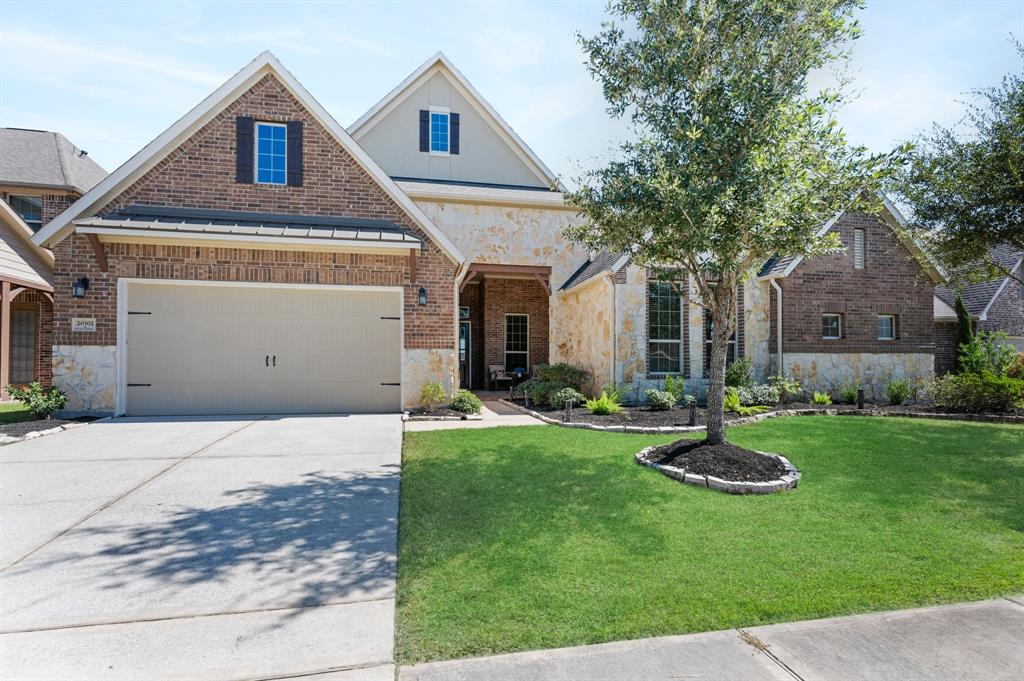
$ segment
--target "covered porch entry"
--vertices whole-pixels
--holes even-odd
[[[532,374],[533,367],[549,362],[549,312],[551,267],[543,266],[472,263],[460,286],[459,299],[459,384],[461,388],[476,390],[507,389],[512,379],[502,373],[520,371],[524,375]]]

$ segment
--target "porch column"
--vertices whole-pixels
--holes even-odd
[[[0,352],[0,392],[7,393],[2,388],[10,383],[10,323],[11,283],[3,280],[0,284],[0,348],[3,348]]]

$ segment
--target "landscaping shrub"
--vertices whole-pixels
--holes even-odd
[[[816,405],[822,405],[820,406],[830,405],[832,402],[831,396],[828,393],[815,391],[812,398],[812,403]]]
[[[784,403],[791,401],[798,396],[802,395],[803,391],[801,384],[795,379],[781,375],[777,375],[769,378],[769,383],[779,389],[780,401]]]
[[[468,414],[479,414],[482,410],[482,402],[477,396],[468,390],[460,389],[453,398],[449,404],[449,408],[456,411]]]
[[[778,404],[780,400],[780,392],[777,386],[766,384],[754,384],[748,387],[741,387],[737,389],[741,405],[748,406],[774,406]]]
[[[49,418],[53,412],[66,406],[67,399],[66,395],[56,388],[45,389],[39,382],[33,382],[23,389],[8,384],[5,389],[12,398],[25,405],[34,418],[39,419]]]
[[[424,410],[430,412],[434,411],[447,400],[447,396],[441,383],[437,381],[431,381],[422,386],[420,398],[420,404]]]
[[[895,405],[903,405],[908,401],[911,391],[911,385],[909,379],[903,378],[894,380],[889,382],[886,388],[886,395],[890,404]]]
[[[645,391],[646,400],[650,407],[656,410],[669,410],[678,402],[677,397],[672,393],[666,390],[660,390],[651,388]]]
[[[614,384],[608,384],[603,387],[601,392],[607,394],[609,398],[618,404],[622,404],[625,394],[625,390],[621,387],[617,386]]]
[[[996,376],[1006,376],[1017,355],[1016,348],[1006,341],[1007,335],[1002,332],[989,333],[981,332],[974,336],[973,341],[959,345],[959,360],[962,373],[981,375],[988,372]]]
[[[685,394],[685,379],[681,377],[666,376],[664,380],[664,385],[663,390],[673,395],[675,401],[674,404],[678,404],[682,399]]]
[[[536,366],[534,378],[542,382],[560,383],[564,387],[571,387],[580,392],[590,379],[590,373],[579,367],[566,363],[549,364]]]
[[[850,404],[855,404],[857,400],[858,386],[851,382],[846,382],[841,388],[839,394],[841,403]]]
[[[1009,411],[1014,408],[1024,408],[1024,380],[1003,376],[998,376],[991,372],[985,372],[981,374],[968,373],[950,374],[937,378],[929,386],[927,392],[937,407],[945,408],[955,412],[977,413]]]
[[[752,364],[751,360],[747,358],[740,358],[726,367],[725,382],[726,386],[733,387],[749,387],[753,385]]]
[[[1017,354],[1007,370],[1007,375],[1010,377],[1020,379],[1024,379],[1024,351]]]
[[[747,416],[767,411],[768,408],[763,406],[745,406],[741,404],[739,389],[735,387],[726,387],[723,403],[723,407],[725,411],[730,411],[738,414],[742,416]]]
[[[566,387],[563,383],[552,381],[546,381],[531,379],[523,384],[529,384],[525,389],[526,393],[533,404],[539,406],[554,406],[551,401],[553,395]]]
[[[616,399],[606,391],[602,391],[602,395],[598,398],[587,400],[585,404],[588,409],[595,415],[606,415],[617,414],[623,410],[617,399]]]
[[[565,387],[549,395],[549,402],[552,407],[559,409],[565,408],[567,402],[571,402],[574,405],[583,404],[587,398],[575,388],[569,387]]]

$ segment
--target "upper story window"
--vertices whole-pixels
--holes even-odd
[[[287,183],[287,125],[280,123],[256,122],[256,181],[262,183],[283,185]]]
[[[430,152],[448,154],[450,150],[449,144],[450,120],[449,112],[430,111]]]
[[[878,340],[896,340],[896,315],[879,315],[877,324],[878,336]]]
[[[683,337],[682,326],[682,299],[675,286],[667,282],[655,281],[648,284],[648,328],[647,369],[649,374],[678,374],[682,372]]]
[[[865,265],[865,234],[864,229],[854,229],[853,240],[853,249],[854,265],[855,269],[864,269]]]
[[[33,232],[37,232],[42,227],[42,197],[34,196],[26,196],[10,195],[8,201],[12,209],[23,219]]]
[[[822,315],[822,338],[836,340],[841,338],[842,328],[841,315],[834,313],[827,313]]]

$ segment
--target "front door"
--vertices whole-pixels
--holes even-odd
[[[459,323],[459,364],[460,388],[471,389],[471,326],[469,321],[464,321]]]

